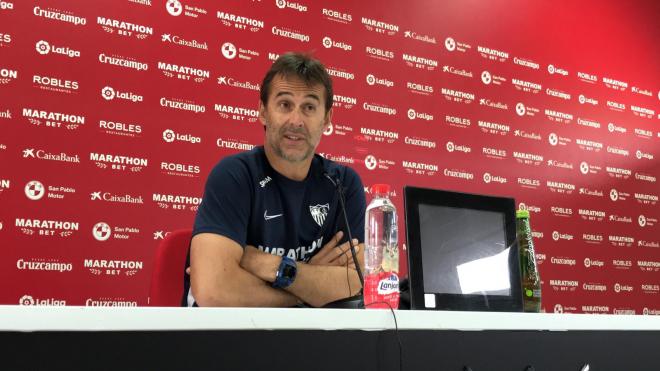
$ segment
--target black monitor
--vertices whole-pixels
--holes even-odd
[[[488,196],[405,186],[404,191],[406,229],[408,248],[409,276],[411,295],[411,309],[428,310],[507,311],[522,312],[522,300],[518,251],[515,222],[515,201],[511,198]]]

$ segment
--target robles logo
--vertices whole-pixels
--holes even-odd
[[[185,164],[165,162],[161,162],[160,168],[162,173],[167,175],[189,177],[198,177],[201,171],[199,165]]]
[[[34,75],[32,80],[36,87],[40,88],[40,89],[69,94],[73,93],[77,93],[80,84],[76,81],[60,79],[60,78],[46,76]]]

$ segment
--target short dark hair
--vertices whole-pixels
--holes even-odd
[[[333,89],[331,79],[325,67],[319,60],[315,59],[308,54],[296,52],[288,52],[280,56],[273,64],[270,69],[266,74],[263,80],[260,92],[260,99],[264,106],[266,106],[270,91],[271,83],[274,77],[279,75],[284,78],[293,77],[301,79],[309,86],[320,84],[324,86],[326,95],[325,100],[325,105],[326,113],[332,108],[333,102]]]

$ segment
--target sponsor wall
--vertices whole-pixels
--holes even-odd
[[[311,51],[326,64],[335,81],[335,117],[318,150],[324,156],[357,169],[367,187],[377,182],[389,182],[402,218],[402,186],[410,185],[515,197],[519,207],[530,210],[542,278],[545,311],[623,314],[658,314],[660,310],[660,216],[659,197],[660,95],[653,0],[638,3],[636,9],[593,1],[562,5],[548,3],[455,1],[446,2],[237,0],[224,2],[132,0],[78,1],[4,1],[0,3],[0,274],[5,286],[0,296],[2,304],[51,305],[146,305],[154,248],[170,230],[190,227],[201,197],[206,175],[219,159],[262,143],[263,132],[257,118],[258,92],[263,74],[278,55],[289,50]]]

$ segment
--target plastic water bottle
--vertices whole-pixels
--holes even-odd
[[[541,282],[536,260],[529,219],[529,212],[526,210],[519,210],[516,212],[517,230],[517,235],[519,247],[521,283],[523,294],[523,308],[525,312],[540,312],[541,308]]]
[[[374,197],[366,209],[365,232],[365,264],[364,287],[364,304],[366,309],[381,308],[390,308],[397,309],[399,304],[399,279],[398,274],[399,268],[398,231],[396,209],[388,197],[390,187],[386,184],[376,184],[371,187]]]

